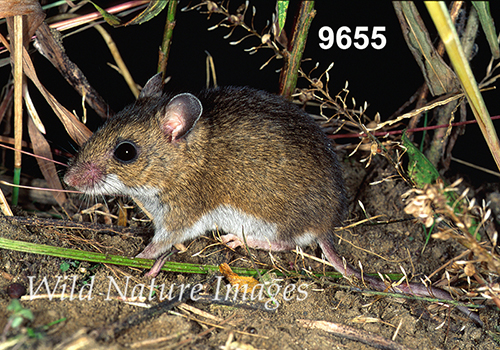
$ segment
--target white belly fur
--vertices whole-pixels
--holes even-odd
[[[184,230],[184,234],[185,239],[189,239],[194,238],[208,231],[212,231],[217,229],[221,229],[225,232],[234,234],[243,240],[243,232],[247,238],[252,237],[259,240],[275,240],[277,233],[277,225],[257,218],[251,215],[246,214],[239,210],[227,205],[222,205],[214,210],[204,215],[192,226]]]
[[[170,209],[168,205],[161,204],[159,200],[158,190],[147,186],[137,189],[133,189],[126,186],[120,181],[116,175],[108,175],[105,188],[98,192],[103,193],[117,193],[121,192],[129,195],[139,200],[152,215],[156,219],[154,223],[156,231],[151,243],[163,243],[163,250],[171,247],[171,245],[195,238],[209,231],[220,229],[225,232],[233,234],[243,240],[243,232],[246,238],[250,238],[255,241],[270,242],[277,242],[277,225],[255,217],[245,213],[238,209],[228,205],[222,205],[204,215],[190,227],[184,229],[184,231],[175,233],[167,231],[163,220]],[[304,246],[311,244],[315,239],[314,235],[310,233],[305,232],[300,236],[291,238],[289,243]]]

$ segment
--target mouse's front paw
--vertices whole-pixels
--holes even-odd
[[[222,242],[232,249],[234,249],[238,247],[243,245],[242,241],[239,238],[239,237],[233,234],[228,234],[221,236],[221,238]]]

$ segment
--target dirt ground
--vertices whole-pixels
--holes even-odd
[[[188,300],[145,320],[138,315],[147,311],[144,305],[158,305],[157,299],[134,305],[117,299],[117,289],[109,288],[111,278],[122,288],[129,278],[130,287],[145,284],[146,296],[149,292],[150,279],[144,276],[145,271],[126,267],[74,261],[2,249],[0,264],[0,328],[6,337],[0,344],[5,345],[16,336],[24,337],[16,342],[19,349],[129,349],[133,348],[192,349],[373,349],[374,337],[379,336],[399,344],[395,349],[495,349],[500,345],[493,339],[499,332],[499,313],[492,305],[480,310],[480,317],[484,324],[483,328],[476,326],[461,313],[430,302],[378,296],[359,292],[348,280],[323,277],[313,279],[303,272],[300,278],[281,279],[282,290],[290,284],[298,287],[289,293],[280,293],[275,297],[281,305],[274,311],[268,311],[259,304],[253,308],[212,303],[210,297],[198,301]],[[462,252],[463,248],[448,241],[431,240],[422,254],[425,239],[422,225],[408,219],[401,196],[409,187],[401,180],[387,181],[374,185],[369,183],[389,178],[395,172],[380,158],[367,170],[357,161],[344,161],[351,206],[349,218],[352,222],[365,218],[357,201],[362,202],[368,216],[384,215],[379,219],[399,222],[361,226],[340,234],[338,252],[356,266],[361,261],[366,273],[401,273],[400,266],[416,281],[431,273]],[[0,234],[6,238],[55,246],[129,256],[133,256],[142,250],[152,235],[134,236],[84,230],[61,229],[50,227],[22,226],[0,218]],[[76,274],[76,289],[80,290],[94,276],[92,299],[61,300],[60,296],[20,301],[23,307],[33,312],[35,318],[14,329],[5,327],[11,312],[6,310],[11,300],[6,291],[8,286],[17,281],[29,289],[29,276],[34,276],[34,288],[40,285],[45,276],[50,287],[55,286],[58,275],[69,288]],[[186,244],[188,251],[172,256],[171,261],[218,265],[226,262],[234,267],[253,268],[244,249],[238,248],[235,252],[217,243],[210,234]],[[275,265],[300,272],[303,268],[313,272],[332,271],[331,267],[292,252],[274,253],[252,250],[254,262],[263,268]],[[208,293],[214,293],[220,273],[206,275],[161,272],[155,281],[155,285],[164,285],[167,291],[174,282],[176,287],[183,285],[208,284]],[[307,328],[301,320],[324,321],[353,328],[355,333],[368,332],[367,343],[340,338],[324,330]],[[320,248],[311,246],[303,250],[306,254],[321,257]],[[38,330],[39,337],[27,337],[27,328]],[[60,265],[65,262],[69,263],[70,269],[63,273]],[[45,329],[38,328],[63,319]],[[434,282],[441,277],[440,273],[432,277]],[[46,294],[42,287],[38,294]],[[131,326],[119,324],[125,321]]]

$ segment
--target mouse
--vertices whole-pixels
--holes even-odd
[[[450,294],[443,290],[421,284],[403,282],[397,286],[389,286],[381,279],[364,274],[347,262],[336,252],[334,231],[343,225],[348,209],[342,168],[332,145],[317,122],[303,109],[280,96],[252,88],[230,86],[207,89],[195,94],[185,93],[174,95],[163,93],[162,74],[156,74],[146,83],[136,101],[111,118],[90,137],[71,161],[64,177],[64,182],[90,196],[111,195],[129,196],[137,201],[152,215],[155,236],[137,258],[157,259],[147,276],[154,277],[159,273],[173,245],[201,236],[208,231],[220,230],[227,233],[220,238],[232,249],[245,244],[252,248],[276,251],[287,251],[317,242],[330,264],[345,277],[352,276],[377,290],[429,296],[451,300]],[[479,323],[479,316],[460,305],[460,310]]]

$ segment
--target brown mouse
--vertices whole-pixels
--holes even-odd
[[[150,244],[137,257],[157,260],[148,275],[155,276],[160,270],[172,246],[218,228],[227,233],[222,240],[232,248],[242,244],[244,233],[247,244],[251,247],[276,251],[289,250],[317,242],[332,265],[345,276],[354,276],[378,290],[387,290],[386,284],[380,279],[365,275],[343,260],[335,251],[334,229],[341,226],[348,210],[341,167],[332,146],[320,128],[307,113],[283,98],[266,92],[242,87],[227,87],[206,90],[196,95],[185,93],[172,97],[162,94],[161,75],[157,74],[148,81],[136,102],[113,117],[86,142],[72,162],[64,178],[66,183],[90,195],[128,195],[140,202],[153,217],[155,233]],[[431,295],[444,299],[450,299],[448,292],[418,284],[403,283],[394,289],[398,292],[419,295]],[[464,307],[459,308],[477,322],[479,318]]]

